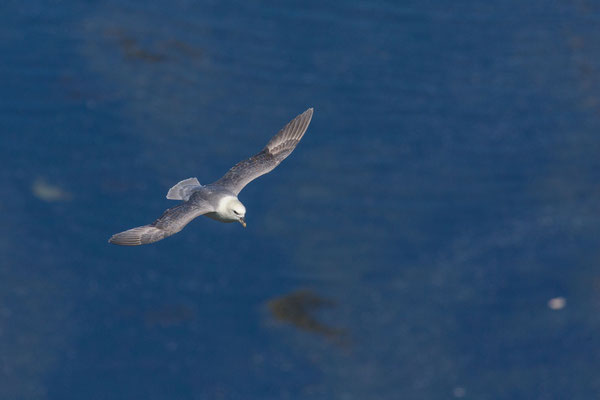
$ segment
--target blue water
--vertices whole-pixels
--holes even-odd
[[[0,399],[590,399],[600,397],[600,268],[600,156],[600,4],[588,1],[379,1],[225,2],[100,0],[89,2],[6,1],[0,14],[0,183]],[[316,109],[313,122],[298,148],[278,169],[248,186],[239,196],[248,209],[248,228],[199,218],[177,235],[148,247],[123,248],[107,244],[110,234],[152,221],[174,203],[163,197],[181,179],[195,176],[204,184],[219,178],[231,165],[259,150],[282,125],[311,105]],[[302,328],[272,314],[269,301],[305,290],[328,301],[329,306],[310,311],[321,324],[344,334],[338,338]],[[567,301],[558,310],[548,306],[553,297]]]

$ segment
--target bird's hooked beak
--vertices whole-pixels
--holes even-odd
[[[239,220],[238,220],[243,227],[246,228],[247,225],[244,217],[240,217]]]

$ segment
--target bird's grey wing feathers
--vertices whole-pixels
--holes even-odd
[[[182,200],[187,201],[190,197],[193,192],[202,187],[196,177],[192,178],[189,178],[181,181],[177,184],[172,187],[168,192],[166,198],[173,200]]]
[[[126,246],[133,246],[152,243],[163,239],[180,231],[191,221],[195,218],[203,214],[214,211],[213,207],[207,203],[197,204],[198,203],[185,202],[175,207],[168,209],[155,221],[151,224],[134,228],[114,235],[109,239],[109,243]]]
[[[237,195],[247,184],[258,177],[271,171],[292,152],[303,136],[311,120],[313,113],[313,108],[310,108],[303,113],[299,115],[291,121],[273,137],[262,151],[248,159],[240,162],[232,168],[220,179],[214,184],[219,184]]]

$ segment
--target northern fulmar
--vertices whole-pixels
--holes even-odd
[[[181,181],[169,190],[166,197],[172,200],[183,200],[181,204],[167,210],[153,223],[131,229],[115,234],[109,239],[109,243],[126,246],[133,246],[153,243],[179,232],[190,222],[197,217],[202,215],[226,223],[239,222],[246,228],[245,214],[247,210],[237,197],[241,190],[251,181],[269,172],[279,165],[295,148],[303,136],[311,120],[314,108],[310,108],[291,121],[275,135],[259,153],[235,165],[225,175],[215,182],[207,185],[201,185],[196,178],[189,178]]]

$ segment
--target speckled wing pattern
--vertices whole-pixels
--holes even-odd
[[[180,231],[190,222],[198,216],[214,211],[213,207],[206,203],[198,204],[196,203],[186,202],[174,207],[166,210],[161,217],[151,224],[134,228],[114,235],[109,240],[110,243],[125,246],[133,246],[147,244],[156,242],[174,234]]]
[[[249,182],[271,171],[292,152],[305,133],[313,115],[313,108],[310,108],[303,113],[299,115],[291,121],[273,137],[262,151],[248,159],[240,162],[233,167],[219,180],[215,184],[221,185],[232,192],[237,195]]]

